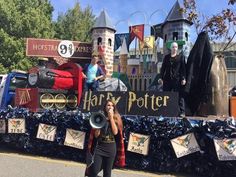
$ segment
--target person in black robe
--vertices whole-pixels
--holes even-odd
[[[213,60],[213,52],[210,44],[209,39],[207,32],[201,32],[198,36],[198,37],[193,47],[187,60],[186,71],[187,76],[185,89],[184,91],[186,95],[185,99],[187,107],[190,109],[192,115],[196,115],[201,103],[206,102],[207,102],[209,93],[207,92],[209,84],[209,80],[210,72]]]
[[[182,117],[186,116],[185,115],[185,104],[184,99],[183,88],[186,83],[186,73],[184,56],[180,54],[178,54],[178,44],[174,41],[171,45],[171,53],[166,55],[163,60],[163,61],[160,74],[161,77],[158,82],[163,85],[163,91],[171,91],[178,92],[179,94],[179,115]]]

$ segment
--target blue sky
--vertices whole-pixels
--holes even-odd
[[[59,13],[65,13],[68,9],[73,8],[76,2],[79,2],[82,8],[89,6],[91,6],[94,13],[97,17],[104,8],[110,17],[113,23],[116,27],[117,33],[128,32],[128,27],[131,23],[131,25],[144,23],[153,25],[160,23],[165,19],[166,15],[177,0],[50,0],[54,8],[53,17],[55,20]],[[229,5],[227,5],[228,1],[226,0],[196,0],[197,6],[199,11],[206,16],[219,13]],[[144,30],[149,32],[150,26],[146,25]],[[182,4],[183,0],[179,0],[180,4]],[[192,37],[195,38],[196,34],[193,34]]]

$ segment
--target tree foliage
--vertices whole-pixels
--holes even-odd
[[[13,69],[18,69],[27,70],[37,63],[37,59],[30,57],[26,57],[25,53],[26,49],[26,38],[54,38],[71,40],[86,41],[90,41],[91,37],[88,32],[89,32],[94,23],[94,16],[90,7],[88,7],[83,10],[80,7],[79,3],[75,4],[74,8],[70,9],[64,14],[59,15],[57,22],[52,22],[52,16],[53,8],[49,0],[0,0],[0,69],[0,73],[4,73],[8,72]]]
[[[54,36],[54,32],[52,24],[52,14],[53,8],[48,0],[0,0],[0,59],[0,72],[6,72],[13,69],[20,69],[27,70],[33,65],[35,61],[25,56],[25,38],[29,37],[42,38],[51,38]],[[1,67],[6,68],[2,71]]]
[[[231,47],[230,43],[236,38],[236,13],[233,9],[232,7],[236,4],[236,0],[228,0],[228,2],[229,8],[223,9],[220,13],[213,15],[209,17],[202,16],[202,20],[199,12],[197,11],[196,2],[195,0],[184,0],[184,7],[183,11],[187,14],[189,20],[194,23],[195,26],[198,33],[204,30],[204,31],[208,31],[209,34],[212,40],[222,40],[227,43],[223,50],[227,50],[227,47]]]
[[[74,7],[74,8],[68,10],[65,14],[61,14],[59,15],[56,23],[55,24],[55,29],[56,33],[55,37],[59,39],[73,40],[77,41],[86,42],[91,42],[91,37],[90,33],[89,33],[93,25],[95,20],[95,16],[92,13],[91,7],[86,7],[83,11],[81,8],[79,3],[77,2]]]

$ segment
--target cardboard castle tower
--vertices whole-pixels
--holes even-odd
[[[113,71],[114,49],[114,39],[115,31],[116,31],[110,19],[105,10],[104,9],[96,19],[94,27],[92,29],[92,39],[93,51],[96,51],[101,54],[102,52],[102,59],[105,66],[106,74],[107,77],[111,77]]]

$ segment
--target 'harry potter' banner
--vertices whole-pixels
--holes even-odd
[[[173,117],[178,116],[178,93],[172,92],[135,92],[131,91],[125,92],[93,92],[89,91],[84,93],[80,107],[83,111],[96,112],[103,109],[104,104],[107,99],[110,99],[114,101],[120,113],[124,115],[137,115],[160,116],[166,116]]]

